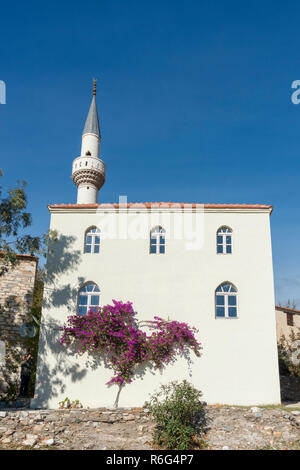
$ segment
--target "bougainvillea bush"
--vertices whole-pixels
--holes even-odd
[[[75,345],[77,352],[81,354],[88,352],[102,352],[105,356],[107,366],[113,370],[114,374],[107,384],[117,384],[121,387],[132,381],[137,366],[148,364],[157,368],[161,368],[173,360],[178,353],[183,352],[186,347],[193,350],[196,356],[200,356],[201,347],[195,336],[197,330],[186,323],[166,320],[156,317],[150,322],[152,333],[148,335],[140,329],[131,301],[126,303],[113,300],[113,304],[90,309],[87,315],[83,316],[78,315],[68,316],[67,324],[62,327],[63,332],[60,343],[66,346]]]

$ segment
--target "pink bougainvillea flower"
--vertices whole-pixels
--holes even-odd
[[[67,346],[75,344],[79,353],[95,351],[105,352],[107,364],[113,370],[114,375],[107,384],[114,384],[123,385],[132,381],[136,366],[147,363],[159,368],[168,363],[181,351],[186,347],[193,350],[196,356],[200,356],[201,345],[195,338],[196,329],[185,323],[170,320],[166,321],[155,315],[154,320],[150,322],[154,330],[149,336],[138,327],[136,316],[131,302],[124,302],[113,300],[113,305],[107,305],[103,307],[91,308],[86,316],[75,315],[69,316],[66,324],[62,328],[61,344]]]

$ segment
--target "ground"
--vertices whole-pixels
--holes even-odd
[[[84,410],[24,410],[6,410],[0,411],[0,449],[60,449],[131,450],[154,449],[151,432],[154,425],[147,410],[143,409],[108,410],[102,409]],[[295,449],[300,450],[300,402],[298,407],[258,407],[206,406],[205,411],[207,432],[202,436],[205,443],[205,448],[214,450],[223,449]]]

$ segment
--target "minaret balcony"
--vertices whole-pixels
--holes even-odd
[[[73,161],[72,170],[72,174],[76,171],[80,170],[81,169],[95,169],[100,171],[105,174],[106,168],[105,164],[103,161],[96,157],[88,156],[80,156]]]
[[[72,172],[72,178],[76,186],[83,183],[88,183],[93,184],[100,189],[104,183],[105,179],[106,166],[104,162],[98,158],[90,156],[80,156],[73,161]]]

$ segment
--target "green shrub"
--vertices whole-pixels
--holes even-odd
[[[204,429],[205,424],[205,419],[203,403],[200,400],[201,392],[195,389],[191,384],[185,380],[180,383],[176,381],[160,387],[159,391],[155,393],[145,405],[148,408],[156,423],[153,435],[153,442],[168,449],[186,450],[192,447],[193,438],[200,434]]]
[[[298,344],[300,340],[300,330],[299,328],[297,332],[292,330],[288,338],[282,335],[278,343],[278,354],[280,375],[300,377],[300,362],[296,360],[300,358],[300,354],[296,355],[298,351],[300,352]]]

